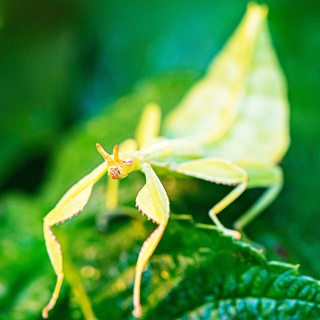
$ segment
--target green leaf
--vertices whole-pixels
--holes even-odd
[[[47,287],[50,283],[49,262],[47,258],[47,253],[45,249],[42,231],[42,212],[41,207],[37,201],[25,195],[14,193],[1,197],[0,220],[1,220],[0,229],[0,250],[1,254],[0,261],[0,319],[37,319],[40,315],[40,311],[47,299]]]
[[[157,257],[155,264],[159,264],[160,272],[166,272],[167,276],[163,281],[175,282],[177,278],[181,277],[163,298],[156,302],[155,297],[159,289],[153,289],[151,296],[148,300],[156,305],[145,315],[145,319],[159,319],[164,316],[173,319],[250,319],[258,317],[285,319],[291,318],[302,319],[317,319],[320,315],[320,282],[308,277],[299,275],[297,266],[274,262],[267,262],[260,253],[244,243],[231,240],[213,229],[204,230],[191,228],[186,224],[175,225],[173,221],[169,228],[174,228],[164,240],[171,244],[173,240],[180,249],[175,252],[169,245],[165,245],[167,252],[161,251],[163,261],[170,251],[170,261],[174,261],[169,270],[165,269],[168,263],[160,263],[161,258]],[[193,245],[194,250],[191,254],[190,242],[186,239],[191,236],[198,241]],[[187,245],[190,250],[186,255]],[[173,267],[178,268],[175,273]]]
[[[213,227],[199,228],[189,221],[178,221],[172,218],[142,278],[142,295],[143,319],[218,319],[222,318],[249,319],[260,316],[282,319],[292,318],[303,319],[317,319],[320,314],[319,302],[320,292],[320,283],[312,278],[299,275],[298,266],[274,262],[268,262],[261,252],[250,245],[226,236]],[[92,233],[87,223],[77,228],[82,237],[75,237],[70,245],[75,260],[79,261],[79,269],[89,266],[98,275],[92,280],[88,275],[84,279],[91,297],[94,311],[99,319],[104,319],[106,309],[111,319],[130,319],[132,307],[132,286],[136,259],[142,243],[149,235],[154,228],[152,223],[133,220],[113,219],[110,223],[106,234]],[[88,259],[85,253],[88,249],[95,254]],[[79,247],[88,248],[83,252],[75,251]],[[106,274],[100,270],[108,270]]]

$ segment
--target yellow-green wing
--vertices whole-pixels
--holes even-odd
[[[207,156],[212,156],[226,158],[230,160],[244,160],[272,163],[280,161],[287,149],[289,144],[289,109],[287,97],[287,92],[285,80],[273,49],[267,25],[263,23],[257,39],[252,61],[250,72],[247,79],[245,93],[241,102],[237,116],[232,126],[225,135],[218,141],[209,145],[206,150]]]
[[[238,112],[238,108],[246,86],[246,82],[251,62],[254,47],[256,39],[267,12],[266,7],[252,4],[248,7],[247,13],[240,24],[219,55],[213,61],[208,70],[206,75],[191,88],[182,101],[169,115],[166,119],[164,125],[164,135],[170,138],[182,138],[186,137],[195,138],[206,141],[215,141],[220,139],[231,126]]]
[[[267,11],[266,7],[250,4],[242,22],[223,50],[214,61],[206,76],[192,88],[180,105],[168,116],[165,125],[165,135],[172,137],[186,137],[206,146],[204,153],[205,157],[219,157],[231,160],[244,160],[270,162],[280,161],[289,144],[288,113],[288,104],[285,80],[273,49],[265,19]]]

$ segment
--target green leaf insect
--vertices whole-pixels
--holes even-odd
[[[136,207],[158,226],[145,241],[139,254],[136,266],[133,299],[133,316],[141,317],[140,288],[143,271],[162,237],[169,219],[170,209],[168,196],[160,180],[154,171],[155,167],[164,167],[174,172],[220,184],[235,186],[231,191],[208,212],[212,220],[221,231],[237,239],[241,237],[241,230],[275,199],[282,186],[282,172],[277,163],[281,160],[289,145],[288,110],[285,81],[273,50],[266,22],[267,7],[254,4],[250,4],[242,21],[220,54],[214,59],[205,76],[194,85],[181,102],[165,119],[161,136],[159,135],[161,112],[157,104],[152,103],[146,106],[136,132],[135,141],[129,140],[114,148],[111,156],[97,143],[97,148],[105,161],[71,188],[44,219],[44,235],[49,256],[58,280],[50,301],[44,309],[42,314],[44,318],[48,318],[48,313],[56,304],[64,276],[61,246],[52,232],[52,227],[74,216],[82,210],[88,201],[94,184],[105,174],[109,174],[109,193],[107,197],[111,207],[117,207],[117,193],[118,181],[126,177],[133,171],[142,171],[147,181],[136,197]],[[235,222],[235,230],[226,229],[216,216],[243,193],[246,188],[263,187],[267,189],[253,206]]]

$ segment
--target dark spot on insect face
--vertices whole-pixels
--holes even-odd
[[[109,168],[108,174],[112,179],[119,180],[121,177],[121,173],[119,168],[115,166],[113,166]]]

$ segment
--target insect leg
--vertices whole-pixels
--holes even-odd
[[[107,211],[111,211],[115,210],[118,206],[118,194],[119,184],[119,180],[112,179],[111,177],[108,177],[107,188],[106,193],[106,197],[105,206],[107,210]]]
[[[225,228],[217,217],[217,214],[229,205],[243,193],[247,187],[247,175],[246,171],[236,164],[221,159],[209,158],[205,158],[186,162],[176,166],[175,171],[188,175],[212,182],[228,185],[237,185],[232,191],[209,210],[209,216],[219,229],[237,239],[240,238],[239,232]]]
[[[52,231],[51,228],[53,224],[49,222],[45,218],[43,227],[45,240],[47,249],[52,265],[57,276],[57,279],[55,287],[50,300],[48,304],[43,308],[42,313],[42,318],[48,318],[48,313],[55,305],[58,298],[63,281],[64,275],[62,263],[62,254],[61,247],[58,241]]]
[[[133,302],[134,306],[133,315],[139,318],[142,314],[142,309],[140,299],[140,294],[142,274],[143,273],[150,258],[154,252],[163,235],[165,229],[167,224],[167,220],[162,223],[160,223],[150,236],[146,239],[141,248],[136,266],[134,286],[134,291]]]
[[[149,260],[161,239],[167,224],[169,217],[169,201],[166,193],[159,179],[151,167],[148,163],[142,163],[141,168],[146,177],[146,183],[142,189],[139,192],[136,199],[136,205],[141,212],[158,225],[154,232],[145,240],[140,251],[136,267],[136,270],[134,286],[134,306],[133,315],[136,317],[140,317],[142,313],[140,298],[140,291],[142,274]]]
[[[151,144],[155,138],[159,135],[161,118],[161,111],[158,105],[154,103],[149,103],[151,104],[146,105],[143,111],[140,121],[136,130],[136,139],[139,149],[140,149]]]
[[[43,308],[42,315],[43,318],[48,318],[48,313],[55,305],[60,292],[64,276],[61,247],[51,228],[55,225],[63,222],[67,219],[69,219],[81,211],[89,199],[93,185],[106,173],[108,166],[106,162],[104,162],[67,191],[67,192],[58,203],[54,209],[50,211],[44,219],[43,229],[46,246],[52,265],[57,276],[57,279],[54,291],[48,304]]]
[[[217,215],[219,213],[228,206],[234,201],[246,190],[247,186],[247,181],[245,181],[241,183],[236,187],[228,194],[221,200],[209,210],[209,215],[211,219],[216,225],[217,227],[225,233],[232,236],[236,239],[240,239],[241,235],[238,231],[229,229],[223,226],[223,225],[218,218]]]
[[[271,204],[278,195],[281,190],[283,183],[283,178],[282,171],[279,166],[271,167],[267,167],[256,165],[250,165],[252,166],[245,165],[246,169],[249,173],[249,181],[248,188],[257,187],[268,187],[266,191],[262,195],[253,205],[249,210],[244,213],[234,224],[235,228],[240,231],[241,231],[253,220],[267,207]]]

